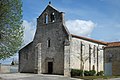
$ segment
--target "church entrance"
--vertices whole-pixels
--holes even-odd
[[[52,74],[53,72],[53,62],[48,62],[48,74]]]

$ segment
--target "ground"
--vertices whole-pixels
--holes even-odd
[[[4,79],[2,80],[82,80],[80,79],[73,78],[67,77],[65,77],[61,75],[54,75],[40,74],[29,74],[25,73],[27,74],[23,73],[11,73],[9,74],[0,74],[0,77]]]
[[[36,74],[22,73],[7,73],[1,74],[0,72],[0,80],[82,80],[82,79],[73,78],[67,77],[62,76],[64,75],[55,75],[41,74]],[[120,78],[113,78],[111,79],[93,79],[96,80],[120,80]],[[87,80],[89,80],[88,78]],[[1,78],[2,78],[3,79],[1,79]]]

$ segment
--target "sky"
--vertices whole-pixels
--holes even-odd
[[[36,28],[36,20],[42,12],[47,6],[49,2],[50,1],[51,1],[51,5],[55,7],[58,10],[65,13],[65,19],[66,25],[70,33],[91,38],[98,40],[109,42],[118,41],[120,41],[120,4],[119,6],[120,0],[22,0],[23,4],[23,8],[22,6],[23,12],[23,25],[25,29],[24,32],[24,46],[33,40]],[[11,60],[13,57],[9,59]],[[9,60],[8,58],[7,60]]]
[[[23,0],[23,20],[24,20],[23,24],[25,27],[25,45],[28,41],[29,43],[32,39],[33,38],[36,27],[36,19],[42,12],[46,7],[48,5],[49,1],[51,1],[51,5],[55,7],[58,10],[62,12],[65,12],[65,15],[66,25],[71,33],[82,36],[84,36],[99,40],[106,41],[120,41],[120,5],[119,6],[120,0]]]

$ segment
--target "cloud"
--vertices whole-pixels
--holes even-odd
[[[66,25],[68,29],[70,32],[70,33],[78,35],[87,36],[89,36],[93,30],[96,25],[95,23],[89,20],[89,21],[84,20],[80,20],[76,19],[78,20],[70,20],[66,21]]]
[[[29,22],[25,20],[23,20],[23,24],[22,24],[24,28],[24,39],[23,37],[24,43],[25,45],[32,41],[33,40],[36,29],[36,20],[31,21]]]

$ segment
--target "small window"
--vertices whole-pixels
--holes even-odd
[[[44,23],[48,24],[48,16],[49,15],[45,14],[45,19]]]
[[[28,53],[25,53],[24,55],[24,59],[28,60]]]
[[[50,47],[50,39],[48,39],[47,42],[47,47]]]
[[[55,22],[55,14],[54,13],[55,12],[51,13],[51,22]]]
[[[96,47],[94,44],[93,55],[93,57],[95,57]]]
[[[2,36],[0,33],[0,38],[1,40]]]
[[[95,70],[95,65],[93,65],[92,68],[92,70]]]

